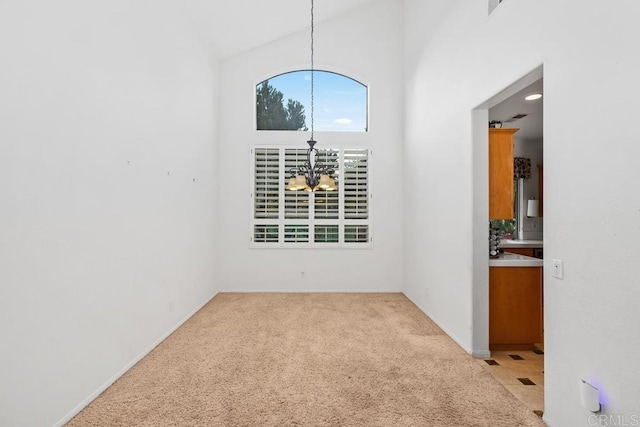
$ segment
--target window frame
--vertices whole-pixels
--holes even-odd
[[[249,219],[249,248],[310,248],[314,249],[325,248],[372,249],[374,240],[373,225],[373,189],[372,185],[373,157],[373,151],[370,146],[338,145],[333,145],[329,147],[320,147],[318,151],[327,150],[338,150],[338,219],[321,219],[315,217],[315,193],[308,193],[308,218],[285,218],[285,186],[289,176],[288,170],[285,166],[285,150],[301,150],[303,147],[281,144],[252,145],[249,153],[250,157]],[[255,211],[256,196],[254,192],[256,187],[256,149],[279,149],[278,188],[278,217],[269,219],[256,218]],[[352,150],[366,150],[367,156],[366,177],[367,219],[345,219],[345,153]],[[338,242],[313,242],[316,225],[338,226]],[[278,242],[254,241],[255,226],[278,225]],[[345,227],[351,226],[368,226],[368,242],[345,242]],[[286,227],[297,226],[308,225],[308,242],[285,242]]]
[[[312,73],[310,72],[331,74],[339,76],[356,83],[362,86],[365,90],[365,129],[361,131],[350,130],[346,131],[338,129],[324,130],[320,128],[313,129],[317,133],[325,133],[368,134],[370,131],[370,86],[362,80],[352,77],[346,73],[320,68],[311,69],[309,68],[301,68],[292,70],[284,71],[275,74],[254,84],[253,98],[255,106],[257,105],[257,88],[266,81],[271,81],[277,78],[288,74],[299,73]],[[306,132],[302,130],[288,130],[258,129],[258,116],[256,108],[254,107],[253,116],[253,129],[258,132]],[[315,108],[321,108],[323,105],[316,100],[315,104]],[[316,82],[315,92],[318,93],[319,90]],[[305,109],[308,119],[310,112]]]

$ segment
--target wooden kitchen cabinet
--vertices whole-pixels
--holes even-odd
[[[513,135],[519,130],[516,128],[489,128],[489,219],[514,219],[514,159],[513,155],[514,149]]]
[[[543,342],[542,267],[490,267],[489,286],[489,350],[516,350],[531,349],[534,343]]]

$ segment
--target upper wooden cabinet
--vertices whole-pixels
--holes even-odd
[[[520,129],[514,128],[489,128],[489,219],[514,219],[514,159],[513,155],[514,149],[513,135]]]

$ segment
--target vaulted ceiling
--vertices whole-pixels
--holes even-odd
[[[295,32],[309,28],[310,22],[311,0],[235,0],[231,1],[211,0],[187,0],[188,13],[204,42],[212,49],[212,53],[220,57],[228,57],[253,48]],[[315,0],[315,22],[319,23],[377,0]]]

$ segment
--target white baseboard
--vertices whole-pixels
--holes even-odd
[[[215,291],[212,296],[199,305],[165,333],[158,340],[136,357],[105,383],[61,419],[53,425],[56,427],[61,427],[68,422],[83,409],[102,393],[117,380],[161,343],[170,335],[203,307],[219,293]]]
[[[491,357],[491,352],[488,350],[478,350],[476,351],[472,351],[471,354],[474,358],[487,358]]]
[[[378,293],[382,294],[386,293],[391,294],[404,294],[401,289],[396,290],[382,289],[352,289],[328,290],[320,287],[318,288],[297,289],[287,288],[252,289],[246,288],[234,288],[222,289],[218,292],[227,293],[318,293],[322,294],[341,293],[350,293],[354,294],[365,293]]]

